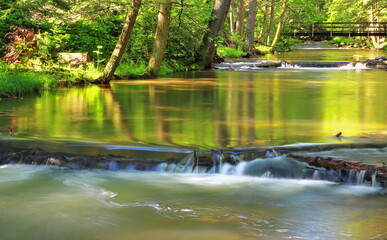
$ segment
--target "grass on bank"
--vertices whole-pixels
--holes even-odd
[[[27,93],[39,91],[39,90],[53,88],[59,86],[59,83],[56,77],[52,74],[40,72],[24,71],[21,69],[12,69],[8,66],[4,64],[0,63],[0,97],[4,98],[15,97],[21,96]]]

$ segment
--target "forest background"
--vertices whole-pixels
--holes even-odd
[[[355,22],[387,22],[387,0],[205,0],[108,0],[104,1],[90,0],[0,0],[0,56],[4,61],[0,62],[0,69],[4,73],[25,72],[41,72],[40,76],[47,86],[59,82],[50,78],[53,72],[56,79],[64,79],[67,83],[75,81],[92,81],[100,77],[116,46],[129,12],[138,9],[131,34],[119,65],[114,70],[116,78],[132,78],[151,73],[152,76],[165,75],[172,72],[195,70],[209,67],[202,60],[209,57],[211,62],[215,56],[224,57],[246,57],[273,52],[290,50],[290,46],[300,41],[287,34],[296,31],[309,31],[313,23],[330,21]],[[58,59],[59,52],[86,52],[92,57],[92,63],[75,66],[59,64]],[[336,38],[331,40],[337,44],[361,47],[373,47],[386,48],[385,39],[380,39],[376,47],[370,38]],[[162,48],[158,69],[150,71],[150,61],[158,48]],[[216,55],[212,55],[204,50],[209,41],[216,49]],[[162,30],[160,23],[160,14],[167,17],[168,22]],[[211,24],[223,17],[220,28],[214,31]],[[12,95],[12,91],[3,87],[0,91],[3,96]],[[219,16],[218,8],[225,8],[224,16]],[[166,43],[159,45],[155,42],[163,38]],[[0,80],[6,82],[7,78],[3,76]]]

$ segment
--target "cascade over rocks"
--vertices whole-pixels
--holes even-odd
[[[211,173],[286,178],[324,180],[341,183],[358,184],[370,183],[374,186],[387,187],[387,169],[384,165],[370,164],[347,160],[336,159],[332,157],[313,156],[308,153],[316,152],[306,147],[302,149],[284,146],[273,148],[229,149],[194,150],[183,158],[179,157],[165,157],[164,159],[157,154],[151,158],[131,157],[115,155],[81,155],[32,149],[12,148],[0,150],[0,165],[24,164],[35,165],[50,165],[74,169],[96,169],[142,171],[157,171],[197,173]],[[387,148],[382,148],[378,151],[384,152]],[[320,149],[317,153],[324,154]],[[307,150],[308,154],[300,151]],[[372,148],[377,152],[379,148]],[[329,145],[327,148],[335,148]]]

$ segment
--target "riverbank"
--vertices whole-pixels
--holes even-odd
[[[58,87],[60,84],[55,75],[46,72],[42,72],[28,71],[24,69],[13,69],[6,65],[0,65],[0,69],[1,73],[0,78],[0,98],[13,98],[21,96],[27,93],[35,92],[40,90]]]
[[[83,64],[78,66],[62,65],[57,63],[43,64],[39,62],[38,64],[21,64],[9,65],[0,61],[0,98],[16,98],[26,94],[48,89],[56,88],[62,86],[72,86],[81,85],[100,84],[99,78],[103,72],[103,68],[90,63]],[[133,79],[146,78],[144,75],[147,69],[147,64],[144,60],[139,62],[123,62],[118,66],[114,79]],[[162,67],[159,76],[161,77],[172,73],[192,71],[199,69],[195,65],[188,67],[178,63],[167,61],[162,63]]]

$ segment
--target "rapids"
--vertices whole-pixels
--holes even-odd
[[[11,240],[18,239],[144,239],[308,239],[385,239],[387,230],[385,225],[387,208],[384,197],[376,189],[368,187],[342,185],[324,181],[279,179],[263,177],[238,176],[234,175],[159,173],[92,170],[72,170],[55,167],[23,165],[8,165],[0,168],[0,223],[1,239]]]

